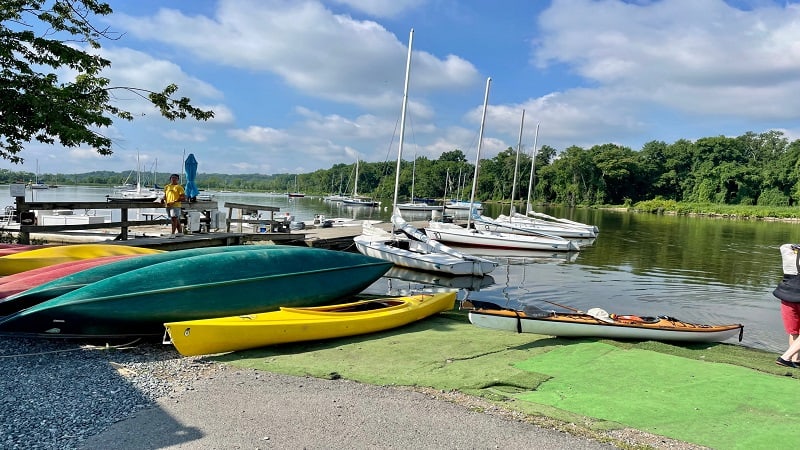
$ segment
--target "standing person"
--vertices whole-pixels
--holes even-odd
[[[182,234],[182,229],[180,221],[182,202],[186,200],[184,188],[179,183],[179,174],[172,174],[170,177],[170,183],[164,187],[165,195],[164,200],[168,217],[171,219],[171,233],[169,237],[171,239]]]
[[[776,360],[776,364],[789,367],[800,368],[800,316],[800,274],[800,244],[782,244],[780,248],[784,276],[782,280],[773,292],[774,296],[781,300],[781,315],[784,327],[789,337],[789,349]]]

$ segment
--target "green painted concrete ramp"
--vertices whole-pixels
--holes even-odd
[[[515,367],[553,377],[534,391],[517,395],[518,399],[548,405],[582,415],[611,421],[656,434],[720,449],[727,448],[785,448],[789,436],[797,444],[800,440],[788,431],[796,427],[799,417],[797,403],[800,398],[797,379],[770,375],[734,365],[701,361],[640,349],[623,349],[604,343],[581,343],[559,348],[518,363]]]
[[[595,430],[629,427],[684,441],[716,448],[785,448],[789,441],[796,441],[800,393],[800,371],[774,365],[775,355],[734,345],[673,345],[655,342],[627,342],[562,339],[536,335],[525,335],[481,329],[469,324],[463,312],[450,312],[392,331],[329,341],[278,346],[218,356],[214,359],[240,366],[300,376],[339,377],[371,384],[421,386],[444,390],[456,390],[500,402],[511,408],[568,422],[579,423]]]

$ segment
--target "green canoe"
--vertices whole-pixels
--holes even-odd
[[[212,247],[181,250],[142,255],[137,255],[131,258],[98,266],[72,273],[10,296],[0,301],[0,316],[9,315],[95,282],[120,274],[158,263],[174,260],[185,257],[224,252],[247,250],[252,246],[232,246],[228,247]],[[265,249],[277,246],[261,246]]]
[[[250,249],[186,257],[150,265],[95,282],[0,319],[0,333],[22,335],[45,335],[63,337],[81,336],[112,337],[162,335],[165,322],[210,318],[271,311],[283,306],[313,306],[325,304],[359,293],[378,279],[393,265],[389,262],[359,254],[311,248],[283,246],[266,249],[250,245]]]

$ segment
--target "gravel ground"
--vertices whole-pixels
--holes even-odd
[[[223,400],[235,391],[224,386],[210,386],[217,378],[221,382],[233,374],[255,383],[266,377],[248,377],[246,373],[196,357],[182,357],[171,347],[155,342],[131,342],[106,345],[94,345],[76,341],[53,339],[0,338],[0,449],[79,449],[91,437],[97,438],[102,432],[119,426],[118,422],[143,416],[165,402],[178,404],[181,398],[194,402],[208,402],[195,389],[213,392]],[[299,384],[326,383],[324,390],[343,389],[338,395],[375,397],[393,396],[399,398],[422,395],[425,401],[458,405],[466,420],[477,411],[502,421],[506,433],[519,426],[528,427],[532,425],[548,432],[564,433],[581,441],[581,448],[596,448],[606,442],[624,448],[646,448],[691,450],[703,448],[630,429],[599,433],[587,430],[578,424],[566,424],[540,417],[530,417],[504,409],[481,399],[453,392],[423,389],[395,388],[368,386],[350,382],[340,383],[269,374],[273,383],[277,380],[289,387]]]
[[[0,443],[0,449],[75,449],[88,436],[96,434],[133,413],[154,404],[155,400],[175,392],[190,390],[192,384],[214,368],[214,364],[194,358],[180,358],[176,352],[160,343],[103,345],[90,345],[73,341],[41,339],[0,338]]]

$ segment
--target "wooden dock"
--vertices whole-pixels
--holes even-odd
[[[19,222],[16,230],[4,228],[4,232],[17,232],[20,243],[31,238],[53,244],[96,243],[107,243],[138,246],[166,250],[175,250],[202,247],[240,245],[256,243],[266,244],[297,245],[336,250],[355,251],[353,238],[362,232],[361,226],[337,226],[326,228],[308,228],[300,230],[290,230],[290,223],[275,219],[274,213],[280,210],[276,207],[225,202],[224,206],[228,211],[227,218],[216,221],[218,228],[211,227],[212,214],[217,208],[216,202],[185,203],[183,223],[187,223],[186,213],[194,210],[203,214],[201,230],[173,238],[169,237],[169,220],[163,215],[145,214],[145,220],[131,220],[128,212],[132,209],[151,209],[159,204],[138,201],[122,202],[26,202],[18,196],[16,205]],[[90,223],[62,225],[38,225],[32,211],[43,210],[82,210],[108,209],[120,210],[121,220],[114,222]],[[388,231],[393,227],[390,222],[373,225]],[[423,221],[411,223],[418,228],[423,228],[427,223]],[[243,224],[254,231],[248,232],[243,230]]]
[[[286,232],[247,233],[235,232],[207,232],[187,234],[174,238],[168,238],[169,226],[162,225],[132,227],[127,240],[115,239],[117,235],[114,230],[107,230],[107,233],[80,234],[63,232],[42,234],[37,233],[34,237],[54,244],[98,243],[137,246],[168,251],[202,247],[256,244],[265,245],[293,245],[344,251],[356,251],[353,238],[361,233],[361,226],[356,226],[321,228],[311,228]],[[380,223],[373,226],[391,231],[391,223]],[[415,226],[422,229],[427,222],[411,222]]]

